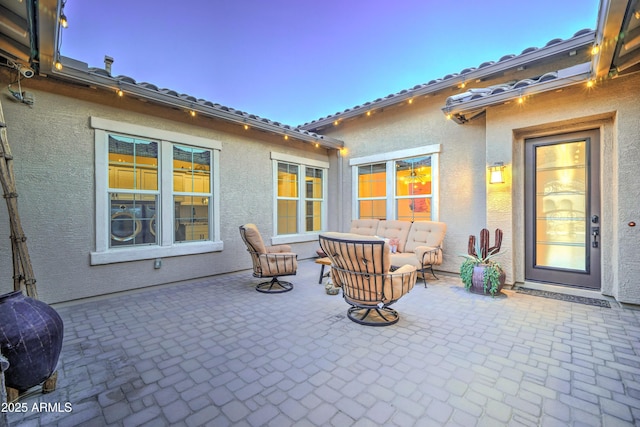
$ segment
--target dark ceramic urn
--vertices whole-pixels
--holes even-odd
[[[24,391],[45,381],[55,372],[63,341],[63,323],[58,313],[46,303],[24,296],[21,291],[0,295],[0,351],[10,364],[8,369],[5,373],[5,382],[7,387],[11,387],[20,391]]]

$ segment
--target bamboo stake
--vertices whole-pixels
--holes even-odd
[[[37,299],[36,281],[34,275],[26,243],[27,238],[24,233],[19,216],[17,199],[18,195],[15,183],[15,177],[13,169],[13,158],[8,141],[8,137],[4,119],[4,115],[1,101],[0,104],[0,180],[7,206],[9,220],[10,224],[13,260],[14,276],[14,291],[21,290],[25,291],[27,296]]]

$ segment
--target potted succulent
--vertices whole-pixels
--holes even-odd
[[[491,259],[500,251],[503,233],[501,229],[495,229],[495,244],[491,248],[489,245],[489,231],[486,229],[481,230],[479,242],[474,235],[469,237],[468,254],[460,255],[465,258],[460,268],[460,275],[466,289],[471,292],[481,294],[489,294],[493,297],[502,290],[505,282],[505,275],[499,263]]]

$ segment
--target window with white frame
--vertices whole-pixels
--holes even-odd
[[[309,237],[325,229],[326,223],[326,199],[328,162],[298,157],[280,153],[271,153],[274,170],[275,203],[274,222],[276,226],[276,236],[290,236],[289,240],[275,239],[284,242],[304,241],[314,237]]]
[[[209,252],[222,249],[222,244],[219,240],[219,213],[218,167],[221,144],[217,141],[151,128],[92,117],[91,124],[95,131],[96,157],[96,251],[91,253],[91,264],[98,264]]]
[[[433,145],[351,159],[350,164],[353,168],[353,182],[354,190],[353,212],[354,218],[363,219],[375,218],[380,219],[393,219],[413,221],[438,220],[438,158],[440,150],[440,144]]]

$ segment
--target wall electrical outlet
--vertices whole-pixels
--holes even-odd
[[[162,264],[162,260],[160,258],[156,258],[154,262],[154,269],[158,269],[161,268]]]

